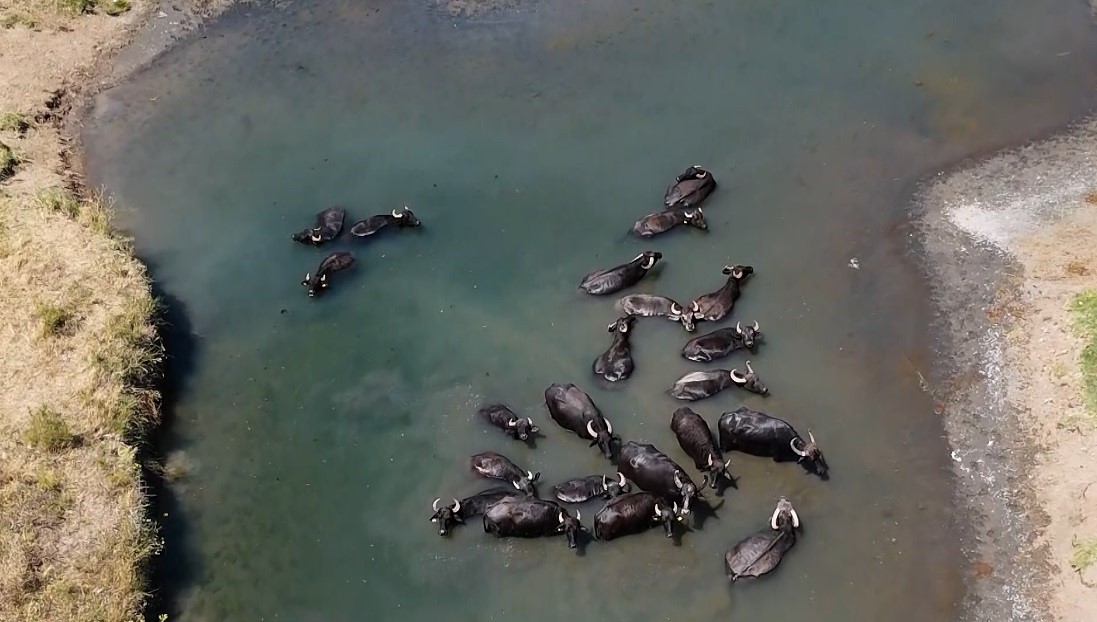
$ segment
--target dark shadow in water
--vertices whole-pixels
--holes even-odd
[[[699,530],[704,528],[705,523],[711,519],[720,520],[717,511],[725,505],[725,499],[721,499],[718,503],[713,504],[707,500],[695,504],[693,509],[694,523],[695,528]]]

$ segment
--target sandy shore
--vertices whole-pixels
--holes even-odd
[[[1097,479],[1094,449],[1095,418],[1085,410],[1079,360],[1083,342],[1072,326],[1071,300],[1082,291],[1097,287],[1097,176],[1097,120],[1089,120],[1047,140],[1009,151],[928,181],[919,192],[920,240],[939,310],[935,328],[953,336],[939,354],[933,385],[942,405],[954,463],[969,579],[963,617],[970,620],[1097,620],[1097,568],[1078,573],[1069,565],[1075,543],[1097,535]]]

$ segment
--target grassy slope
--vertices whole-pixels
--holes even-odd
[[[11,56],[20,50],[46,64],[40,71],[21,62],[0,66],[0,143],[10,146],[17,159],[13,169],[0,180],[0,509],[0,620],[81,622],[139,620],[144,602],[144,563],[157,547],[155,532],[147,517],[135,447],[156,420],[158,396],[150,384],[160,364],[161,350],[153,325],[155,305],[144,268],[131,254],[128,242],[111,230],[109,209],[99,200],[80,200],[64,189],[62,143],[56,126],[33,120],[51,91],[62,87],[61,79],[94,58],[97,47],[114,42],[127,28],[126,18],[79,14],[73,7],[95,9],[98,4],[45,0],[0,0],[0,49]],[[62,39],[66,51],[50,55]]]

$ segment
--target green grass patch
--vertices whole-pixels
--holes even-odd
[[[74,219],[78,218],[81,212],[81,204],[78,198],[74,196],[70,193],[62,189],[52,188],[40,192],[36,198],[38,205],[47,211],[61,214]]]
[[[75,319],[72,311],[63,306],[51,303],[39,303],[36,308],[36,312],[39,318],[41,327],[41,335],[49,337],[61,336],[67,334],[72,327]]]
[[[0,28],[9,29],[21,25],[25,26],[29,29],[33,29],[37,28],[38,24],[36,20],[32,16],[15,11],[0,15]]]
[[[22,134],[29,128],[29,124],[24,115],[12,112],[0,113],[0,131],[11,132]]]
[[[54,0],[59,10],[75,15],[91,12],[94,8],[96,4],[96,0]]]
[[[1083,336],[1085,343],[1080,359],[1083,382],[1083,391],[1085,396],[1087,408],[1092,415],[1097,415],[1097,290],[1088,290],[1075,297],[1071,304],[1071,308],[1075,315],[1075,327]]]
[[[31,445],[47,451],[58,452],[76,445],[76,438],[59,414],[43,405],[31,415],[30,424],[25,434],[25,440]]]
[[[111,16],[118,16],[130,10],[132,6],[129,0],[97,0],[97,9]]]
[[[1081,572],[1086,570],[1097,562],[1097,538],[1090,538],[1074,544],[1074,551],[1071,557],[1070,564],[1076,571]]]

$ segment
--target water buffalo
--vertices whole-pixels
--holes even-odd
[[[769,527],[743,539],[727,552],[725,558],[725,566],[728,577],[733,582],[744,577],[760,577],[776,568],[785,554],[793,547],[796,541],[796,531],[800,526],[800,520],[795,510],[785,497],[781,497],[769,521]]]
[[[751,326],[743,328],[740,321],[734,328],[723,328],[695,338],[686,343],[682,351],[682,356],[689,360],[697,362],[709,362],[726,356],[736,350],[743,349],[753,351],[762,334],[757,321]]]
[[[576,549],[578,533],[587,531],[579,522],[581,514],[577,512],[575,517],[570,516],[566,510],[553,502],[536,499],[503,501],[491,506],[484,514],[483,523],[485,532],[496,537],[518,537],[529,538],[565,534],[569,548]]]
[[[575,478],[554,486],[552,490],[555,497],[561,501],[569,503],[582,503],[599,496],[603,496],[610,499],[630,491],[630,486],[623,474],[617,473],[615,480],[605,475],[590,475],[585,477]]]
[[[494,487],[465,498],[461,500],[453,499],[453,505],[440,506],[441,498],[435,499],[432,505],[433,514],[430,521],[438,524],[440,536],[446,536],[458,524],[464,524],[467,519],[483,514],[487,508],[501,501],[526,498],[526,494],[511,488],[501,487]]]
[[[354,255],[349,252],[341,251],[331,253],[322,260],[315,274],[307,273],[301,284],[307,288],[308,297],[316,297],[325,291],[329,285],[328,276],[351,267],[356,263]]]
[[[297,242],[316,246],[320,246],[336,238],[341,233],[346,215],[346,210],[336,207],[331,207],[320,212],[316,215],[315,224],[312,228],[305,229],[292,235],[291,239]]]
[[[402,211],[393,210],[390,214],[376,215],[358,222],[351,227],[350,232],[354,237],[365,237],[370,236],[391,225],[397,228],[417,227],[421,226],[421,222],[408,207],[404,206]]]
[[[650,444],[629,441],[621,449],[618,464],[619,471],[640,488],[656,495],[667,503],[679,502],[683,516],[690,513],[690,505],[693,500],[703,498],[697,487],[681,467],[666,455]]]
[[[682,209],[672,209],[647,215],[636,221],[630,232],[635,236],[647,238],[666,232],[680,225],[688,225],[703,230],[707,230],[707,223],[701,208],[684,208]]]
[[[608,326],[608,331],[613,333],[613,341],[609,348],[594,361],[592,368],[594,374],[601,377],[610,382],[615,382],[629,378],[635,368],[630,349],[630,341],[631,329],[635,322],[635,316],[623,316]]]
[[[668,208],[684,208],[697,207],[716,189],[717,185],[711,173],[697,164],[688,168],[681,174],[676,177],[675,182],[669,186],[665,194],[664,205]]]
[[[472,471],[476,474],[486,478],[506,481],[512,484],[516,490],[520,490],[528,494],[536,496],[534,484],[540,477],[540,473],[534,473],[530,471],[521,469],[506,457],[494,452],[484,452],[470,457],[469,465]]]
[[[710,397],[732,386],[736,386],[757,394],[768,395],[768,389],[763,383],[747,361],[746,365],[748,372],[745,376],[741,374],[735,369],[728,370],[720,369],[692,372],[681,377],[668,392],[671,396],[681,400],[694,401]]]
[[[504,404],[495,404],[481,408],[478,413],[493,425],[501,429],[507,434],[519,440],[525,441],[539,432],[539,428],[533,423],[531,418],[520,418]]]
[[[809,472],[815,474],[824,479],[828,478],[828,466],[822,453],[816,444],[813,434],[809,431],[809,441],[805,441],[790,424],[782,420],[741,406],[734,411],[723,414],[718,422],[719,444],[722,451],[740,451],[754,456],[771,457],[776,462],[797,462]]]
[[[618,300],[617,307],[627,315],[645,317],[654,317],[658,316],[665,317],[669,320],[681,323],[689,333],[695,330],[692,312],[685,312],[682,306],[674,300],[666,297],[647,294],[635,294],[622,297]]]
[[[614,460],[616,446],[620,440],[613,432],[612,426],[608,420],[604,418],[589,396],[573,384],[553,384],[545,390],[545,399],[551,418],[562,427],[582,437],[591,439],[591,446],[597,445],[607,459]]]
[[[606,295],[614,293],[633,285],[640,281],[662,256],[662,253],[654,251],[645,251],[629,262],[609,269],[593,271],[584,277],[579,287],[580,290],[592,295]]]
[[[725,460],[707,424],[701,416],[686,406],[676,410],[673,414],[670,426],[684,452],[695,462],[695,467],[705,475],[701,487],[710,486],[715,490],[721,477],[726,478],[734,488],[736,481],[729,471],[730,459]]]
[[[691,308],[695,320],[719,321],[729,314],[740,295],[741,282],[755,271],[752,266],[737,265],[735,266],[725,266],[722,271],[728,278],[724,286],[713,292],[701,295],[692,301]]]
[[[636,492],[616,497],[607,501],[603,508],[599,510],[594,519],[594,537],[599,540],[607,541],[623,536],[640,533],[657,525],[663,524],[666,537],[671,538],[674,534],[674,524],[684,520],[684,516],[679,512],[677,502],[670,505],[661,502],[658,497],[648,492]]]

